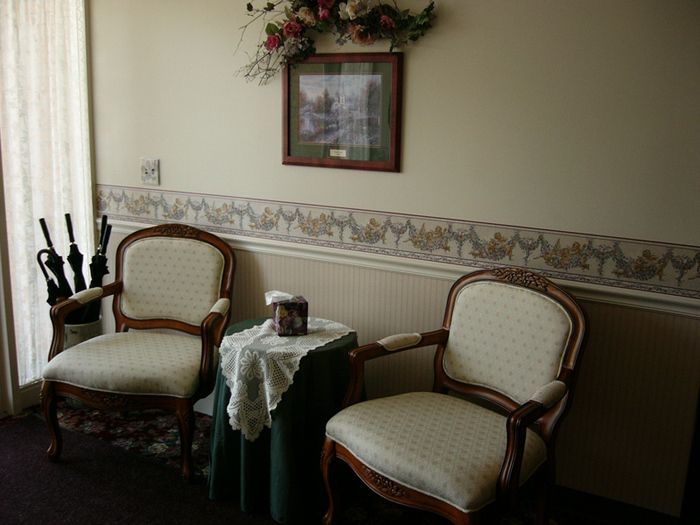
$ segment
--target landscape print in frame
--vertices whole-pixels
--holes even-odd
[[[284,127],[283,144],[283,164],[398,172],[400,168],[400,129],[402,70],[402,53],[351,53],[347,54],[319,54],[285,68],[283,84]]]

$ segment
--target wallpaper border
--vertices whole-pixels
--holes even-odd
[[[476,268],[512,266],[532,269],[552,278],[691,298],[700,300],[700,247],[486,223],[386,212],[166,190],[97,184],[97,213],[126,221],[151,223],[180,222],[225,234],[310,245]]]

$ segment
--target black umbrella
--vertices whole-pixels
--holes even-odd
[[[46,280],[48,297],[47,299],[47,303],[52,306],[56,304],[57,300],[60,295],[60,291],[58,286],[54,280],[50,277],[47,271],[44,263],[41,257],[44,254],[51,254],[50,250],[46,249],[41,249],[37,254],[37,261],[42,272]]]
[[[45,264],[54,275],[56,277],[58,289],[58,297],[63,298],[69,298],[73,293],[71,287],[67,280],[63,268],[64,262],[63,258],[55,251],[44,217],[39,220],[48,248],[48,252]]]
[[[105,253],[111,232],[112,226],[107,224],[107,216],[103,216],[100,236],[100,240],[95,255],[92,257],[90,265],[91,278],[90,287],[98,287],[102,285],[102,280],[105,275],[109,274]]]
[[[70,213],[66,213],[65,216],[66,223],[70,244],[69,252],[67,259],[72,269],[74,277],[74,291],[78,292],[86,289],[86,284],[82,269],[84,256],[80,251],[75,241]]]
[[[101,287],[104,275],[110,274],[107,264],[106,250],[111,232],[112,226],[107,224],[107,216],[103,214],[101,223],[100,240],[95,255],[93,256],[89,265],[91,276],[90,287]],[[100,303],[96,302],[90,304],[87,313],[85,323],[99,320]]]

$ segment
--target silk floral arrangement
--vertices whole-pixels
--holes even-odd
[[[336,43],[341,45],[349,41],[362,45],[370,45],[381,39],[389,39],[391,51],[423,36],[430,27],[434,16],[434,2],[430,1],[423,10],[416,14],[400,9],[396,1],[386,2],[379,0],[348,0],[342,3],[335,0],[274,0],[257,7],[253,1],[246,3],[247,14],[253,19],[242,27],[241,42],[245,32],[252,24],[262,21],[264,25],[264,37],[247,65],[238,72],[247,80],[258,80],[260,84],[265,84],[274,77],[281,68],[289,64],[302,61],[316,52],[314,34],[331,33],[336,37]]]

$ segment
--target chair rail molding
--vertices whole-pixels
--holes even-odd
[[[405,214],[216,195],[105,185],[98,185],[97,202],[99,215],[109,215],[115,233],[128,233],[148,225],[170,222],[179,222],[214,232],[227,239],[235,249],[265,254],[294,257],[450,280],[474,270],[510,266],[526,268],[550,278],[581,299],[666,312],[700,318],[700,247],[476,222]]]

